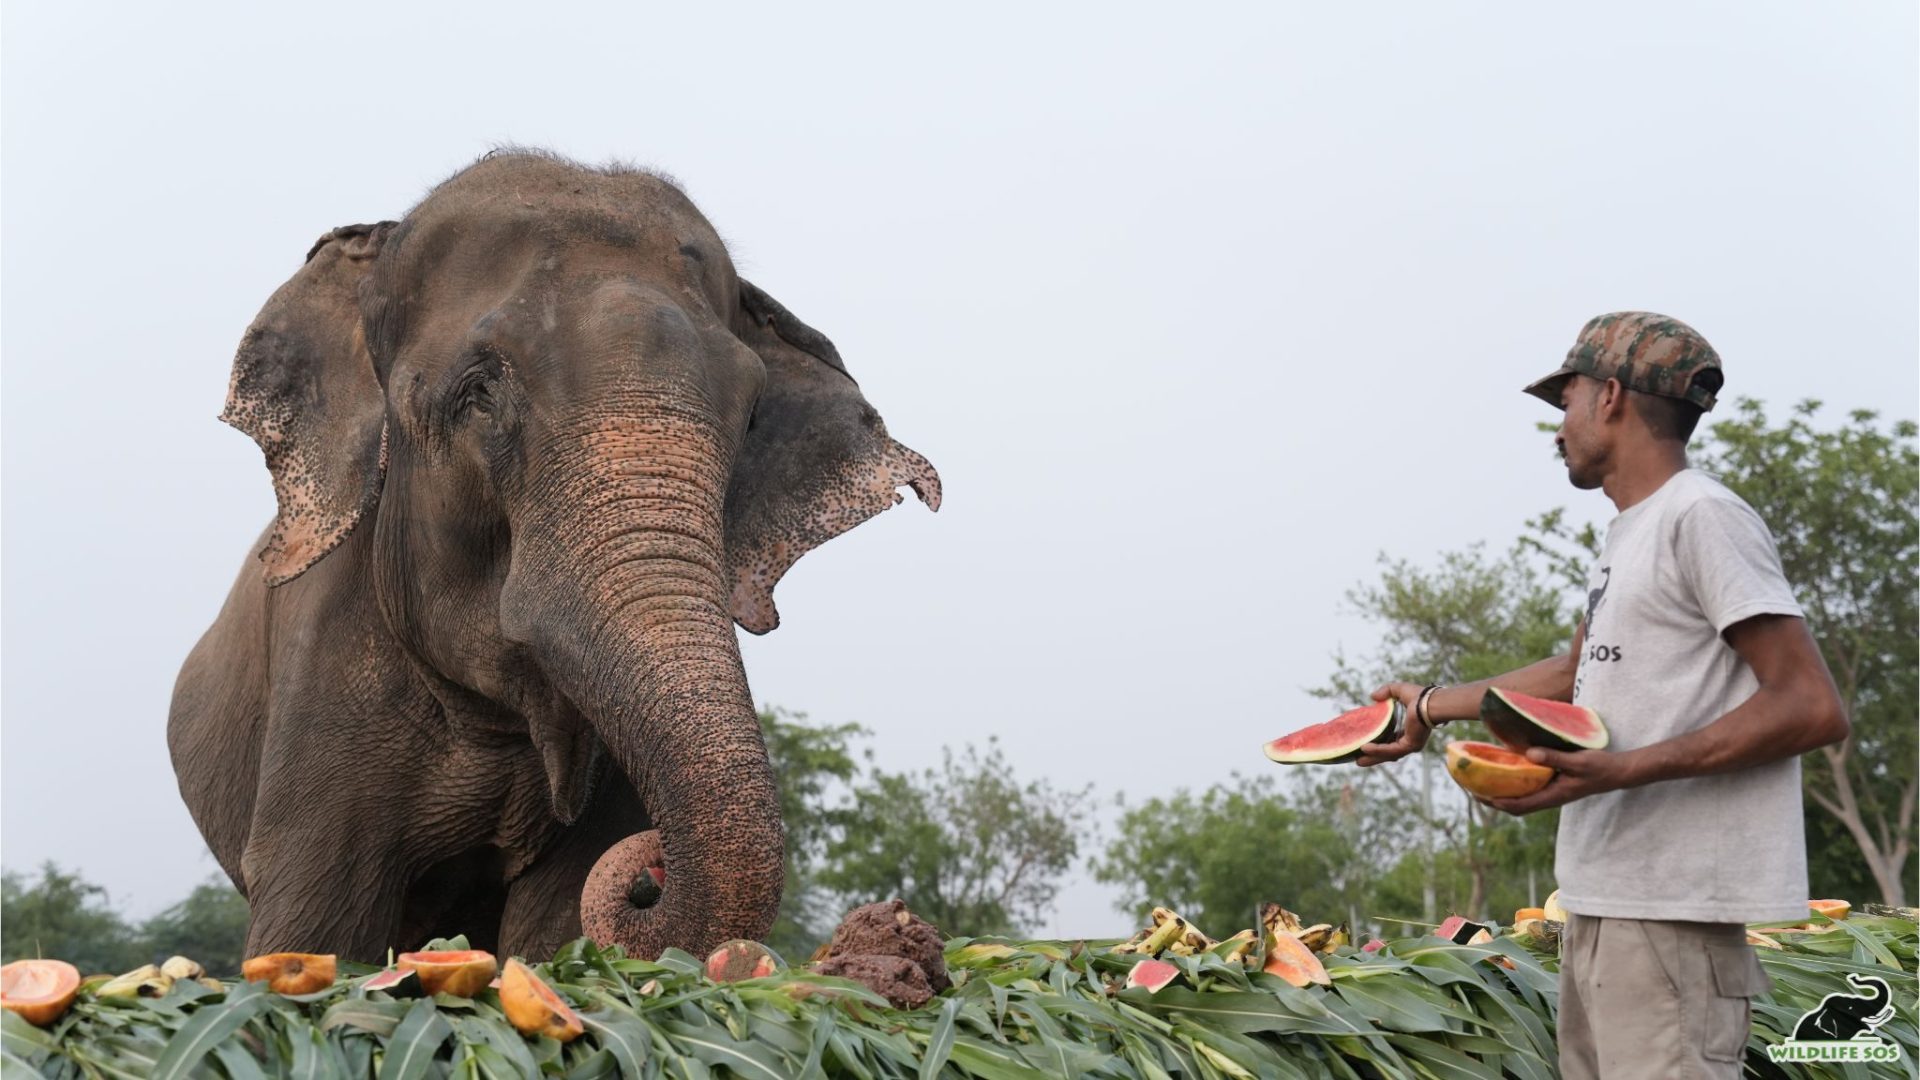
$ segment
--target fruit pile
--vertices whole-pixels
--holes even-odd
[[[543,965],[510,960],[495,980],[490,957],[455,937],[380,969],[340,962],[329,985],[304,993],[275,993],[275,978],[317,979],[325,958],[256,958],[258,982],[207,980],[183,960],[111,980],[84,980],[57,961],[17,961],[0,973],[0,1071],[7,1076],[581,1077],[1063,1077],[1502,1076],[1544,1080],[1554,1075],[1556,983],[1553,910],[1523,911],[1511,931],[1454,919],[1436,929],[1353,949],[1337,926],[1306,926],[1275,904],[1263,907],[1257,927],[1216,942],[1169,910],[1127,941],[953,940],[930,957],[917,925],[889,904],[842,943],[839,957],[865,970],[938,967],[940,986],[918,1008],[900,1009],[862,982],[786,965],[756,944],[731,942],[704,962],[674,949],[652,962],[576,940]],[[1873,908],[1851,915],[1830,906],[1758,952],[1775,988],[1756,1002],[1748,1059],[1769,1076],[1841,1076],[1838,1065],[1764,1063],[1764,1046],[1778,1043],[1825,994],[1851,991],[1846,974],[1877,975],[1890,983],[1898,1014],[1877,1032],[1916,1054],[1915,911]]]

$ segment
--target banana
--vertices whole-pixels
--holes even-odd
[[[1310,951],[1317,952],[1325,951],[1334,931],[1330,924],[1317,924],[1297,931],[1295,935]]]
[[[1243,930],[1216,944],[1213,948],[1221,958],[1230,962],[1244,963],[1257,947],[1258,941],[1253,930]]]
[[[1337,948],[1349,945],[1351,941],[1348,924],[1343,923],[1334,929],[1325,945],[1318,951],[1327,955],[1332,955]]]
[[[1182,939],[1189,928],[1185,920],[1169,909],[1155,908],[1154,913],[1155,924],[1152,931],[1140,945],[1138,951],[1144,955],[1156,956],[1164,949],[1175,941]]]
[[[1283,931],[1298,937],[1305,929],[1298,916],[1275,903],[1268,902],[1260,905],[1258,916],[1259,927],[1266,933],[1271,934],[1277,931]]]
[[[1110,949],[1110,953],[1119,954],[1128,954],[1137,953],[1153,928],[1149,927],[1138,932],[1126,941],[1119,944]]]
[[[161,972],[175,979],[197,979],[206,974],[203,966],[187,957],[175,955],[160,966]]]
[[[118,997],[123,998],[164,996],[173,986],[174,977],[166,974],[156,965],[148,964],[110,980],[96,988],[94,992],[96,997]]]

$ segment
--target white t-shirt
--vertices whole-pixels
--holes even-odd
[[[1614,519],[1591,577],[1584,645],[1572,700],[1597,711],[1611,733],[1610,750],[1630,750],[1673,738],[1712,723],[1748,699],[1759,688],[1755,674],[1720,635],[1731,625],[1761,614],[1801,615],[1765,522],[1744,501],[1702,471],[1687,469]],[[1566,910],[1590,916],[1712,922],[1804,920],[1808,893],[1799,760],[1789,758],[1737,772],[1667,781],[1583,798],[1561,809],[1555,870]]]

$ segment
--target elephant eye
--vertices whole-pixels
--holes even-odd
[[[456,417],[465,415],[470,411],[489,416],[496,414],[498,403],[495,395],[502,364],[498,357],[484,353],[479,356],[460,374],[452,400],[453,411]]]

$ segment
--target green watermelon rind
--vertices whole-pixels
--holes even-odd
[[[1359,757],[1361,747],[1374,742],[1391,741],[1397,737],[1406,708],[1396,698],[1351,710],[1335,718],[1268,742],[1263,749],[1269,759],[1280,764],[1339,764],[1352,762]],[[1305,752],[1275,751],[1277,745],[1319,729],[1339,724],[1361,713],[1383,708],[1387,711],[1375,726],[1367,729],[1364,737],[1331,745],[1324,745],[1314,750]]]
[[[1534,746],[1563,751],[1606,749],[1610,741],[1610,733],[1596,711],[1589,708],[1537,698],[1491,687],[1482,697],[1479,718],[1500,741],[1518,750]],[[1554,728],[1542,717],[1528,711],[1530,705],[1543,715],[1549,710],[1575,710],[1591,722],[1597,734],[1581,738],[1563,728]]]

